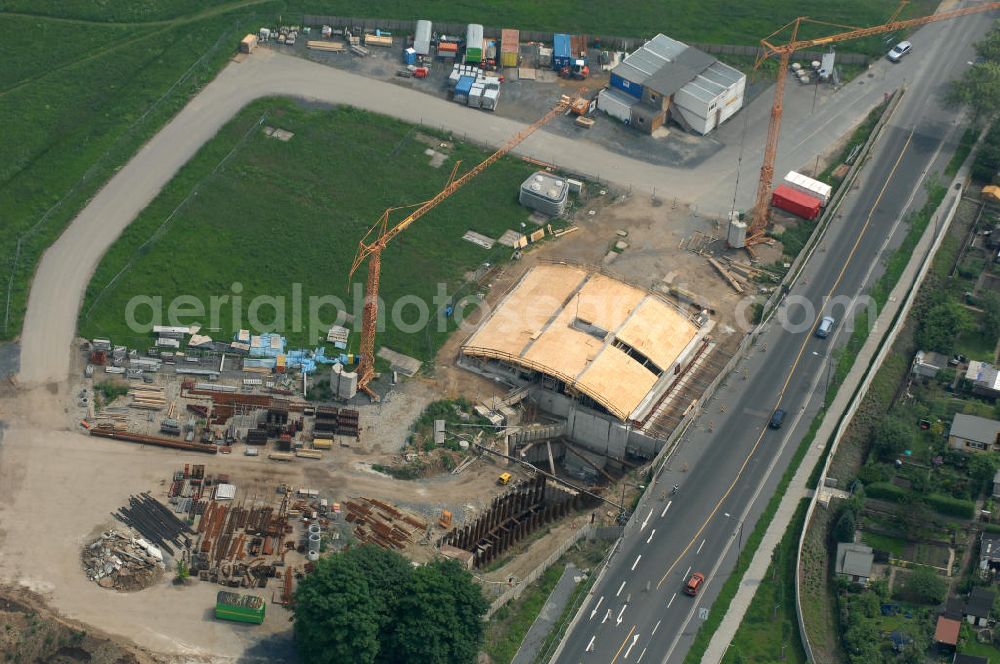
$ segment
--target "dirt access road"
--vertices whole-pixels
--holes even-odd
[[[246,60],[232,63],[110,180],[42,258],[33,281],[21,341],[20,385],[30,386],[65,379],[69,366],[66,352],[74,335],[78,310],[89,279],[106,249],[183,165],[219,128],[249,102],[267,95],[294,96],[323,102],[348,104],[412,121],[443,125],[460,134],[474,135],[492,144],[500,144],[525,125],[388,83],[377,81],[262,48]],[[766,93],[720,132],[728,146],[696,170],[655,166],[609,152],[585,140],[573,140],[540,131],[523,143],[518,152],[635,189],[656,190],[659,196],[695,204],[704,214],[720,214],[731,208],[736,177],[745,183],[736,202],[743,207],[753,193],[753,179],[766,129],[768,105]],[[778,172],[812,161],[881,99],[882,90],[894,88],[903,73],[881,69],[881,74],[834,94],[824,93],[813,113],[814,91],[791,86],[786,97],[786,129]],[[746,131],[745,149],[740,149],[739,138]]]

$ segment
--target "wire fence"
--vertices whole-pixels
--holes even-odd
[[[231,37],[234,27],[238,28],[244,22],[255,19],[256,15],[236,19],[233,25],[224,29],[215,43],[211,46],[159,97],[135,120],[53,205],[49,207],[35,223],[17,237],[14,251],[10,261],[10,267],[5,296],[3,328],[3,337],[8,336],[14,287],[24,248],[28,246],[31,240],[57,212],[61,210],[66,202],[84,190],[86,186],[90,185],[96,176],[107,171],[112,165],[115,156],[129,144],[142,129],[146,128],[149,117],[163,106],[177,91],[183,85],[188,82],[205,62],[219,53],[221,49],[231,42]],[[153,37],[160,33],[153,33],[148,37]],[[130,150],[128,156],[130,157],[134,150]]]
[[[409,35],[414,33],[416,21],[411,20],[389,19],[304,14],[302,18],[303,26],[344,26],[362,31],[377,30]],[[631,51],[640,47],[657,33],[628,37],[613,35],[585,35],[588,46],[605,50]],[[736,45],[701,43],[692,43],[689,45],[710,54],[756,57],[760,47],[753,45]],[[453,22],[433,22],[433,28],[439,34],[464,36],[469,24]],[[519,30],[519,37],[522,42],[552,42],[553,33],[549,31]],[[866,64],[870,61],[867,55],[856,53],[838,53],[837,58],[843,64]],[[823,51],[804,51],[793,53],[793,60],[821,60]],[[500,38],[501,28],[493,26],[484,26],[483,35],[487,38]]]

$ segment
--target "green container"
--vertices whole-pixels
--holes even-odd
[[[226,591],[219,591],[217,595],[217,601],[214,614],[217,619],[222,619],[255,624],[260,624],[264,621],[266,605],[260,596],[239,594]]]

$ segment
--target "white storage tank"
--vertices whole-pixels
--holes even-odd
[[[553,217],[562,215],[565,210],[568,197],[569,189],[567,182],[563,179],[546,172],[537,171],[521,184],[519,196],[520,204]]]

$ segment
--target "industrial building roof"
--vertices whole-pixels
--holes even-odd
[[[684,84],[680,89],[703,101],[710,101],[717,97],[744,76],[740,71],[713,59],[712,64]]]
[[[698,337],[698,327],[688,316],[654,294],[599,273],[563,264],[541,264],[531,269],[493,311],[462,348],[466,355],[498,359],[552,376],[589,397],[620,419],[628,418]]]
[[[1000,422],[991,419],[959,413],[954,416],[949,435],[966,440],[989,444],[997,443],[997,436],[1000,431]]]
[[[628,56],[612,72],[631,82],[646,86],[664,96],[672,95],[718,61],[714,57],[662,34],[659,34]]]

